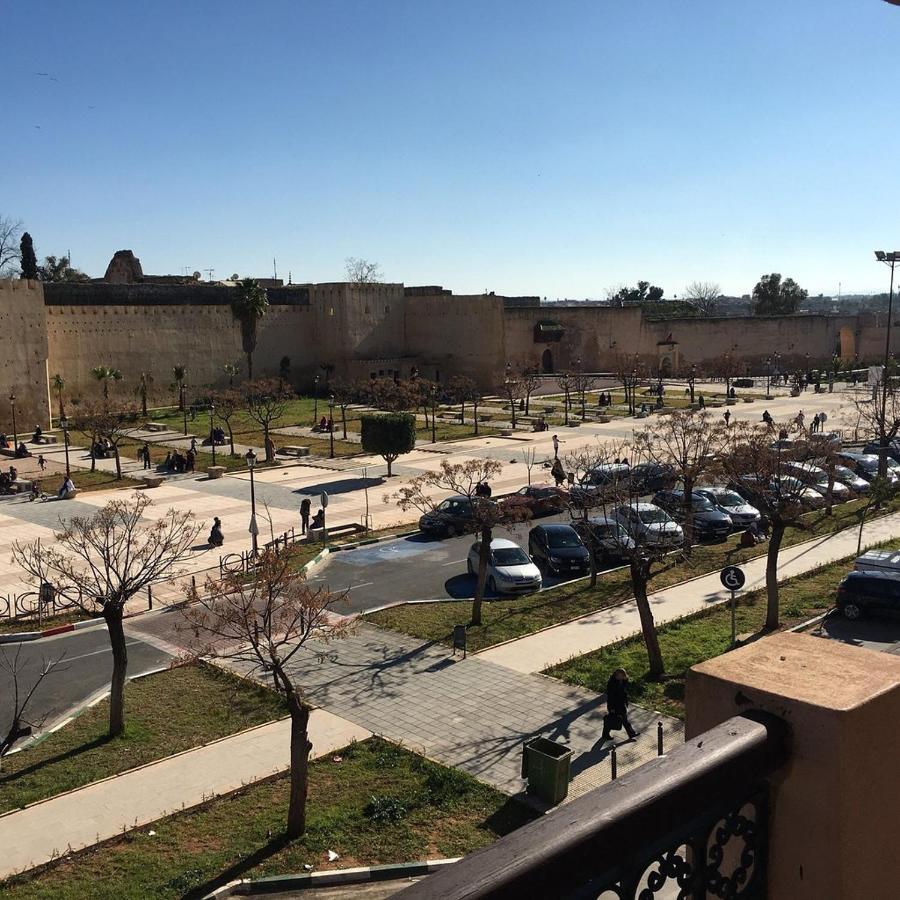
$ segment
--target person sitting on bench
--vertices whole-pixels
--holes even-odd
[[[310,529],[320,529],[324,527],[325,513],[324,509],[319,509],[314,516],[310,525]]]
[[[57,493],[57,498],[61,500],[73,495],[74,495],[76,489],[72,480],[69,472],[66,472],[63,482]]]

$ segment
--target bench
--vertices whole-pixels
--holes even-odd
[[[160,487],[164,480],[163,476],[157,475],[148,475],[142,477],[141,480],[147,489]]]
[[[166,432],[172,430],[168,425],[161,423],[153,422],[149,422],[145,424],[145,430],[152,432]]]
[[[289,445],[281,448],[278,452],[284,455],[295,457],[304,457],[309,456],[310,451],[308,446],[293,445]]]
[[[210,479],[218,479],[223,477],[226,471],[226,467],[222,466],[208,466],[206,470],[207,474]]]
[[[52,445],[58,443],[58,439],[55,433],[43,433],[37,437],[35,443],[43,445]]]

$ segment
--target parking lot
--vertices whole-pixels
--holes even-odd
[[[870,617],[851,622],[834,611],[824,621],[808,632],[813,635],[877,651],[900,655],[900,619]]]

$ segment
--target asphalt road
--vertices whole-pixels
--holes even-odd
[[[900,619],[875,617],[865,618],[852,622],[837,613],[832,613],[819,625],[810,631],[813,635],[839,641],[863,648],[900,655]]]
[[[408,537],[374,544],[330,555],[325,563],[309,577],[311,584],[327,584],[331,590],[348,590],[349,604],[338,609],[344,613],[361,613],[403,600],[467,599],[474,597],[476,578],[467,574],[467,555],[475,539],[471,534],[447,539],[436,539],[417,534]],[[515,527],[494,529],[494,538],[510,538],[528,552],[528,532],[535,524],[571,520],[568,512],[538,519]],[[543,582],[545,589],[567,581],[568,577],[555,577],[543,572]]]
[[[46,677],[34,695],[28,709],[28,717],[35,722],[43,720],[45,729],[74,707],[109,686],[112,663],[107,630],[102,625],[38,641],[0,645],[0,656],[11,663],[19,652],[19,690],[27,689],[39,675],[44,662],[63,657],[56,669]],[[171,656],[132,633],[127,633],[129,675],[135,675],[169,664]],[[12,679],[4,668],[0,673],[0,727],[8,721],[13,705]]]

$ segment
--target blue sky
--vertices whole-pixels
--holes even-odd
[[[99,276],[115,249],[133,248],[149,274],[213,268],[217,276],[270,273],[272,256],[297,281],[341,280],[347,255],[378,260],[387,280],[445,285],[460,293],[489,290],[557,297],[603,297],[608,287],[645,278],[678,295],[694,279],[716,281],[726,293],[748,293],[762,272],[790,274],[813,293],[886,289],[885,271],[871,260],[873,248],[900,246],[900,173],[894,174],[900,128],[892,99],[900,67],[900,9],[878,0],[698,0],[558,1],[504,0],[356,0],[65,4],[35,1],[8,5],[3,14],[4,140],[0,142],[0,213],[24,220],[41,255],[71,251],[75,265]]]

